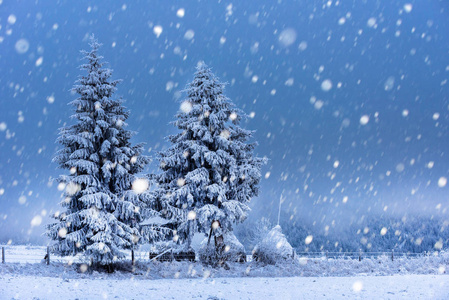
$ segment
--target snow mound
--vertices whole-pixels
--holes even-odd
[[[262,241],[257,244],[253,251],[253,259],[257,261],[262,262],[269,264],[275,264],[282,261],[292,261],[295,257],[295,252],[291,245],[288,242],[279,225],[277,225],[272,229]]]

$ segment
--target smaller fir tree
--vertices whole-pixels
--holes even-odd
[[[103,68],[102,56],[98,56],[98,50],[101,45],[91,36],[90,52],[82,51],[86,63],[80,67],[88,74],[81,77],[72,90],[80,96],[70,103],[74,108],[75,112],[72,118],[76,120],[75,124],[61,128],[57,142],[63,146],[52,159],[63,169],[69,170],[70,174],[59,176],[60,185],[65,186],[64,199],[60,205],[66,210],[53,215],[57,222],[48,226],[47,235],[56,242],[52,247],[53,252],[63,256],[83,253],[85,257],[97,264],[110,266],[115,261],[125,257],[121,249],[131,249],[140,239],[139,225],[143,203],[135,192],[130,191],[137,175],[149,162],[149,158],[141,154],[143,150],[142,144],[131,146],[130,139],[134,133],[125,129],[129,113],[122,104],[123,100],[112,97],[120,80],[110,80],[112,69]]]
[[[249,211],[248,202],[258,194],[262,166],[266,160],[252,155],[257,143],[247,143],[253,133],[238,126],[244,115],[224,94],[224,86],[206,65],[202,64],[198,67],[193,80],[186,88],[187,97],[181,105],[181,110],[173,124],[182,132],[168,137],[171,147],[159,153],[160,168],[163,172],[155,177],[159,187],[152,194],[154,199],[158,199],[163,216],[170,221],[170,225],[178,234],[174,237],[189,248],[193,234],[199,232],[211,236],[219,237],[232,230],[234,224],[244,221]]]

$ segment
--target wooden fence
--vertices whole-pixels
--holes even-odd
[[[82,255],[62,257],[52,254],[49,247],[35,246],[2,246],[2,263],[44,263],[48,265],[52,262],[67,263],[90,263],[80,256]],[[171,261],[175,260],[180,261],[184,260],[189,261],[195,261],[195,253],[191,252],[190,253],[186,252],[176,253],[171,249],[169,249],[159,255],[148,251],[136,251],[132,250],[125,252],[127,260],[130,260],[134,265],[136,261],[148,261],[152,260],[165,261]]]
[[[51,255],[49,247],[31,246],[3,246],[1,250],[2,254],[2,263],[44,263],[50,266],[50,262],[69,263],[85,263],[80,255],[73,257],[62,257]],[[398,258],[413,258],[429,256],[439,256],[440,251],[419,253],[405,252],[398,252],[393,250],[386,252],[331,252],[327,251],[319,252],[296,252],[297,256],[312,259],[342,259],[361,260],[367,258],[372,258],[387,257],[393,261]],[[146,251],[136,251],[132,250],[127,253],[127,257],[133,264],[137,261],[145,262],[154,261],[196,261],[194,252],[187,252],[175,253],[172,249],[168,249],[159,254]],[[247,261],[252,261],[252,255],[247,253]]]

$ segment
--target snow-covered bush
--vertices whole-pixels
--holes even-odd
[[[281,262],[292,260],[295,258],[295,252],[291,245],[290,245],[282,231],[281,227],[278,225],[273,228],[261,242],[257,244],[253,251],[253,259],[257,261],[262,262],[269,264],[275,264]]]

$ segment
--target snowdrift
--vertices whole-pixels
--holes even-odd
[[[288,242],[279,225],[278,225],[273,228],[261,242],[257,244],[253,251],[253,260],[269,264],[276,264],[277,262],[288,261],[293,261],[295,257],[295,252],[291,245]]]

